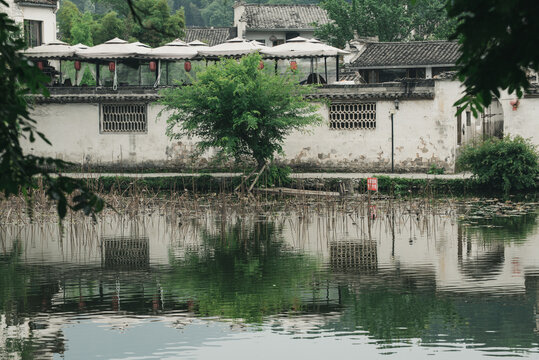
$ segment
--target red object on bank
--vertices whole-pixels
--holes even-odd
[[[368,178],[367,181],[367,189],[370,191],[378,191],[378,183],[377,178]]]
[[[110,72],[114,72],[116,67],[115,62],[109,62],[109,70]]]
[[[80,61],[75,61],[74,64],[75,71],[76,70],[78,71],[81,70],[81,63]]]
[[[191,70],[191,63],[190,61],[186,61],[184,64],[184,68],[186,72],[190,72]]]
[[[151,61],[149,64],[149,67],[150,71],[155,72],[157,69],[157,63],[155,61]]]
[[[291,71],[292,70],[294,71],[297,70],[297,63],[296,61],[291,61],[290,64]]]
[[[44,66],[42,61],[38,61],[40,62],[37,62],[37,67],[41,70],[43,70]]]

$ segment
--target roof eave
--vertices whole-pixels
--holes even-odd
[[[57,8],[57,4],[41,4],[29,2],[18,2],[16,3],[20,6],[35,7],[39,7],[55,9]]]
[[[441,63],[439,64],[425,64],[403,65],[386,65],[366,66],[356,65],[352,64],[351,67],[358,70],[366,70],[389,69],[398,69],[413,68],[436,67],[453,67],[457,65],[454,63]]]

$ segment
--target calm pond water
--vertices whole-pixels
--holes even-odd
[[[436,358],[445,359],[501,356],[539,358],[539,242],[538,207],[534,204],[471,203],[463,204],[442,203],[434,207],[419,201],[394,204],[379,201],[372,208],[375,216],[367,216],[365,204],[321,204],[242,212],[217,206],[201,206],[196,216],[149,208],[144,214],[132,217],[115,214],[102,215],[95,224],[88,220],[67,220],[62,229],[56,223],[35,218],[33,224],[12,218],[0,227],[0,359],[287,359],[291,358],[328,359],[337,355],[346,358]]]

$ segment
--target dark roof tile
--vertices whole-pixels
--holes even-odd
[[[355,68],[378,67],[405,66],[440,65],[454,65],[460,55],[459,46],[458,42],[454,41],[413,41],[409,42],[383,42],[369,43],[366,48],[351,65]]]
[[[314,23],[325,24],[329,22],[327,12],[323,9],[316,5],[267,5],[245,4],[245,11],[240,20],[247,23],[247,29],[310,29],[314,30]]]
[[[52,7],[56,7],[57,5],[57,0],[15,0],[16,3],[18,3],[22,5],[39,6]]]
[[[237,27],[218,27],[212,28],[192,27],[185,29],[185,35],[183,39],[186,42],[190,42],[195,40],[199,40],[212,46],[222,43],[229,39],[233,38],[237,36]]]

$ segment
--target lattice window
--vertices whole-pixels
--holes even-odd
[[[147,104],[125,104],[102,104],[101,113],[101,133],[143,133],[147,132]]]
[[[376,103],[333,103],[330,107],[329,116],[330,124],[329,122],[330,129],[344,130],[359,129],[376,129]]]

